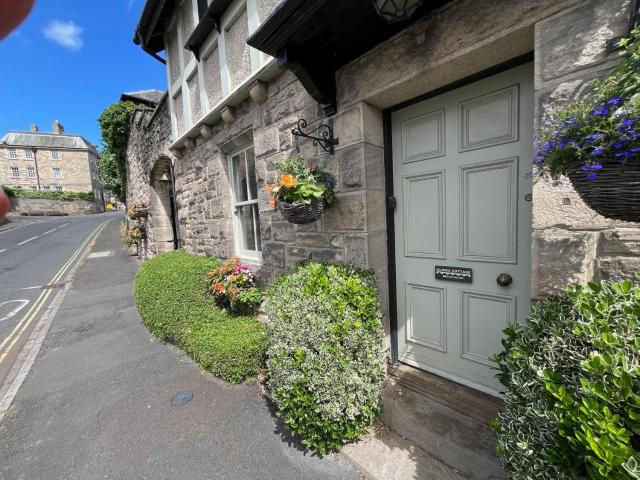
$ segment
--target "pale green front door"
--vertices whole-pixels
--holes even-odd
[[[392,118],[393,174],[397,207],[395,213],[395,245],[399,360],[493,394],[501,390],[489,357],[501,349],[502,331],[509,321],[525,321],[530,301],[531,201],[531,174],[533,123],[533,64],[526,64],[394,112]]]

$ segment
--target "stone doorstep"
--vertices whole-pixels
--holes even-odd
[[[357,443],[346,445],[341,451],[341,455],[354,465],[367,480],[461,480],[465,478],[456,470],[446,465],[414,444],[400,436],[384,424],[377,422],[374,426],[371,434]]]
[[[488,424],[495,417],[502,407],[502,401],[493,397],[427,372],[402,364],[388,367],[388,374],[383,391],[384,410],[380,419],[388,426],[430,457],[436,459],[462,478],[477,480],[493,480],[506,478],[496,453],[496,435],[490,431]]]

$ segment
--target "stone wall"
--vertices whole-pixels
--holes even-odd
[[[60,215],[84,215],[104,212],[104,208],[101,202],[94,202],[82,200],[68,201],[57,200],[37,199],[11,197],[10,200],[11,206],[9,215],[23,215],[32,216],[49,215],[53,216]]]
[[[171,142],[171,133],[169,113],[165,95],[155,110],[141,107],[135,110],[131,118],[130,130],[126,153],[127,163],[127,206],[139,201],[149,205],[159,196],[154,195],[152,184],[152,172],[157,164],[164,167],[156,170],[162,175],[166,169],[170,169],[171,157],[168,148]],[[149,241],[143,243],[139,251],[140,258],[147,258],[165,250],[167,246],[172,246],[166,242],[167,224],[166,211],[162,209],[150,208],[149,218],[145,221]],[[162,242],[155,242],[157,232],[162,237]],[[155,231],[154,226],[157,222],[160,232]],[[157,181],[153,185],[158,186]]]

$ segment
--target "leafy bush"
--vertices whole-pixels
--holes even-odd
[[[205,279],[208,271],[221,264],[218,260],[195,256],[180,250],[161,255],[145,262],[137,273],[135,281],[135,296],[137,309],[145,325],[157,337],[175,344],[185,351],[204,369],[232,383],[239,383],[261,371],[266,347],[265,327],[253,316],[231,316],[217,306],[213,297],[209,294]]]
[[[505,469],[512,479],[547,479],[551,480],[584,478],[621,480],[640,477],[640,470],[637,466],[640,456],[640,286],[630,281],[614,283],[605,282],[569,287],[563,295],[551,297],[533,307],[527,325],[511,325],[505,330],[504,351],[495,357],[500,369],[499,379],[507,387],[505,402],[506,408],[493,426],[498,436],[498,447]]]
[[[235,258],[225,262],[220,266],[210,271],[207,276],[207,283],[212,294],[220,307],[227,308],[234,314],[250,312],[260,305],[263,297],[261,292],[256,283],[255,275],[250,269],[249,265],[240,262],[239,258]]]
[[[14,188],[7,186],[2,187],[8,197],[35,199],[57,200],[72,201],[79,200],[94,201],[95,199],[93,192],[56,191],[48,190],[34,190],[18,188]]]
[[[266,308],[269,320],[268,331],[270,346],[267,354],[268,384],[278,411],[288,429],[301,437],[305,447],[322,454],[341,448],[343,444],[353,441],[366,432],[366,428],[381,410],[380,394],[384,375],[384,336],[373,274],[345,265],[332,265],[307,262],[279,277],[268,291]]]

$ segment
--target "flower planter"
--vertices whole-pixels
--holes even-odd
[[[633,161],[622,164],[615,160],[603,161],[605,167],[599,171],[596,179],[588,179],[587,174],[582,168],[582,164],[577,162],[568,167],[566,173],[577,193],[587,205],[601,215],[607,218],[632,222],[640,222],[640,163]]]
[[[149,213],[147,209],[143,209],[145,210],[136,210],[133,214],[133,219],[137,219],[146,218],[148,217]]]
[[[278,209],[286,220],[294,224],[308,224],[316,221],[321,216],[323,209],[323,200],[314,200],[309,204],[288,203],[283,201],[278,201]]]

